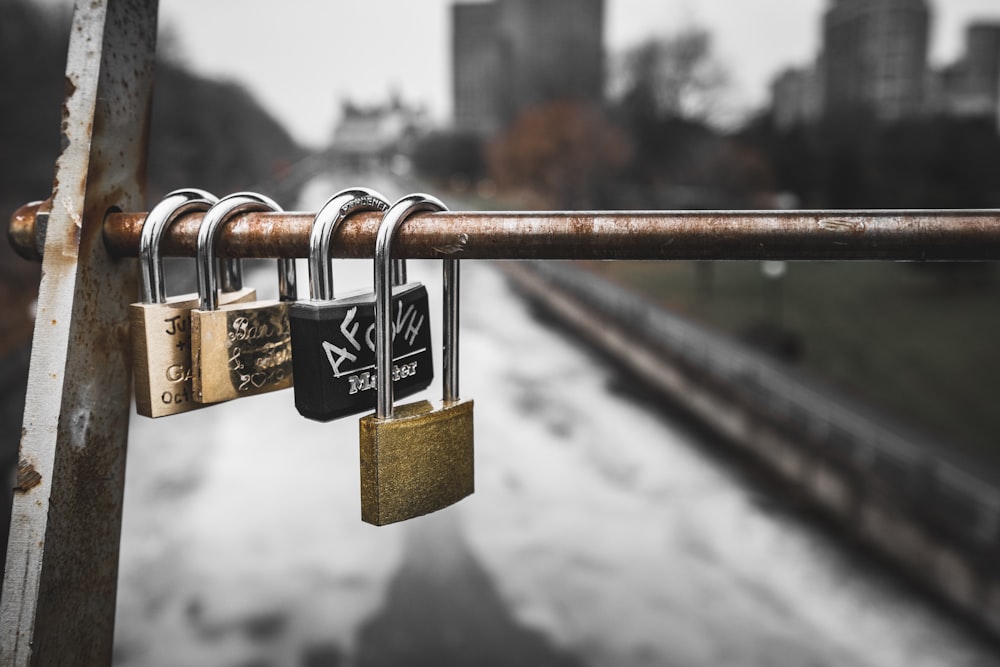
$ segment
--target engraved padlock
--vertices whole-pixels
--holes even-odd
[[[379,526],[423,515],[444,508],[474,492],[474,455],[473,401],[459,399],[458,353],[459,335],[459,262],[454,259],[444,260],[443,274],[444,294],[443,319],[443,401],[436,406],[425,400],[393,408],[393,385],[390,378],[392,330],[390,304],[391,243],[395,232],[410,215],[418,212],[447,210],[439,200],[428,195],[414,194],[400,199],[385,214],[378,231],[375,255],[376,329],[376,411],[360,420],[361,502],[362,520]]]
[[[136,408],[139,415],[153,418],[186,412],[204,406],[194,401],[192,393],[190,311],[199,304],[198,294],[186,294],[166,297],[160,246],[163,233],[173,221],[188,212],[208,210],[217,200],[212,194],[198,189],[181,189],[169,193],[146,217],[140,235],[140,302],[129,305],[130,332],[134,373]],[[218,295],[219,302],[224,304],[251,301],[257,296],[254,289],[242,287],[242,274],[238,260],[227,260],[236,263],[227,267],[226,273],[231,279],[223,292]]]
[[[351,188],[331,197],[315,216],[310,238],[310,299],[296,302],[289,306],[294,377],[295,407],[302,416],[321,421],[328,421],[372,409],[375,404],[375,296],[374,291],[360,291],[334,298],[330,248],[333,235],[348,216],[357,211],[386,211],[389,205],[380,194],[365,188]],[[395,395],[404,397],[426,388],[434,379],[427,287],[419,283],[406,283],[405,265],[398,259],[394,264],[394,284],[392,290],[392,375]]]
[[[280,211],[280,207],[267,197],[253,193],[237,193],[223,198],[206,213],[198,235],[197,264],[200,304],[191,313],[193,392],[196,402],[212,403],[269,392],[290,387],[293,379],[290,338],[287,313],[288,303],[296,298],[296,282],[294,259],[278,259],[279,299],[221,306],[215,297],[215,275],[213,271],[217,238],[223,225],[238,213]]]

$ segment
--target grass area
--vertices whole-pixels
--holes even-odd
[[[590,268],[688,317],[739,336],[766,322],[796,335],[803,346],[797,364],[805,371],[940,440],[1000,469],[1000,265],[986,264],[962,266],[879,262],[835,263],[788,263],[783,278],[765,278],[760,262],[587,262]]]

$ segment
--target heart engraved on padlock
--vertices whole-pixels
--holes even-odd
[[[321,421],[327,421],[371,409],[375,404],[375,294],[371,290],[334,298],[330,248],[333,235],[348,216],[357,211],[386,211],[389,206],[380,194],[365,188],[350,188],[331,197],[315,216],[310,236],[310,299],[291,304],[289,310],[292,341],[296,409],[304,416]],[[395,262],[392,304],[393,352],[392,378],[396,396],[408,396],[429,386],[434,378],[427,291],[420,283],[405,284],[405,263]]]
[[[200,305],[191,314],[192,360],[193,388],[195,401],[213,403],[287,388],[292,385],[292,362],[289,324],[287,315],[288,303],[296,298],[295,260],[278,259],[279,300],[253,302],[220,307],[214,297],[215,277],[212,271],[218,230],[236,213],[255,211],[281,211],[280,207],[266,196],[250,193],[237,193],[222,199],[206,213],[198,237],[198,272]]]
[[[199,210],[204,211],[218,201],[212,194],[196,189],[183,189],[169,193],[146,217],[140,235],[141,302],[129,305],[129,315],[137,414],[153,418],[176,414],[204,407],[192,397],[190,311],[200,303],[196,293],[166,297],[165,293],[160,245],[163,233],[172,222],[185,213]],[[242,271],[237,260],[229,260],[235,263],[228,268],[226,275],[232,278],[217,298],[223,304],[251,301],[257,296],[255,290],[242,287]]]
[[[474,448],[473,401],[459,399],[458,373],[459,263],[453,259],[444,260],[444,311],[443,400],[438,407],[425,400],[393,408],[393,384],[390,378],[392,332],[390,303],[391,242],[396,231],[409,216],[417,212],[447,210],[442,203],[429,195],[415,194],[400,199],[385,214],[379,228],[375,254],[377,403],[375,414],[364,416],[360,422],[361,505],[363,522],[382,525],[417,517],[449,506],[474,492]]]

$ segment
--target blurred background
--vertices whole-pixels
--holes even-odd
[[[375,529],[359,522],[356,422],[314,423],[297,416],[288,391],[155,421],[132,415],[114,660],[120,665],[998,665],[999,460],[1000,271],[995,263],[578,262],[547,265],[463,262],[462,388],[476,402],[477,494],[451,509],[401,525]],[[148,172],[148,203],[179,187],[262,191],[289,209],[313,211],[344,186],[367,185],[392,198],[420,189],[439,196],[454,209],[1000,208],[1000,6],[993,0],[812,0],[807,1],[523,0],[346,3],[162,0]],[[71,8],[66,1],[6,0],[0,7],[0,225],[24,202],[48,197],[60,144],[59,126]],[[798,478],[711,418],[629,372],[627,363],[553,314],[553,293],[577,298],[598,325],[625,331],[700,388],[704,382],[837,471],[850,509],[832,510],[811,476]],[[15,467],[40,269],[0,242],[0,463],[8,477]],[[889,528],[929,535],[900,557],[870,535]],[[370,263],[336,261],[338,291],[369,285]],[[194,290],[190,259],[168,261],[170,293]],[[264,297],[277,292],[271,262],[252,262],[249,281]],[[411,275],[427,284],[439,312],[440,271],[434,262],[412,262]],[[940,575],[939,550],[954,554],[958,575]],[[893,520],[871,522],[884,497],[891,499]]]

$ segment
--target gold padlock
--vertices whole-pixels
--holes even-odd
[[[361,494],[362,521],[382,525],[417,517],[449,506],[474,492],[474,449],[473,400],[459,400],[458,371],[459,265],[455,259],[443,260],[444,302],[443,325],[444,339],[443,400],[437,407],[424,400],[393,409],[391,292],[393,264],[391,257],[391,242],[396,231],[409,216],[417,212],[447,210],[439,200],[428,195],[412,194],[398,201],[385,214],[378,231],[375,255],[377,400],[375,413],[362,418],[360,424]]]
[[[163,233],[172,222],[185,213],[198,210],[205,211],[218,200],[210,193],[196,189],[181,189],[169,193],[146,217],[140,235],[141,302],[130,304],[129,315],[137,414],[153,418],[176,414],[203,407],[193,399],[191,376],[191,360],[190,311],[198,305],[198,294],[188,294],[166,297],[165,292],[160,244]],[[257,296],[255,290],[242,287],[242,274],[238,261],[230,260],[237,263],[226,274],[234,278],[217,297],[222,304],[251,301]]]
[[[254,211],[281,211],[280,207],[267,197],[253,193],[237,193],[222,199],[206,213],[198,237],[198,276],[200,304],[191,313],[192,360],[193,390],[195,400],[202,403],[213,403],[292,387],[292,364],[288,306],[297,296],[294,259],[278,259],[279,300],[258,301],[220,307],[215,297],[215,277],[213,271],[216,240],[220,229],[231,217],[239,213]]]

